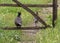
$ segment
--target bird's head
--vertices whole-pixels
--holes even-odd
[[[21,12],[18,12],[18,17],[20,17],[21,16]]]

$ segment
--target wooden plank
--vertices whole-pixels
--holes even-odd
[[[53,5],[49,4],[22,4],[25,5],[28,7],[53,7]],[[7,6],[10,7],[8,6],[13,7],[22,7],[17,5],[18,4],[0,4],[0,6],[5,6],[3,7]]]
[[[5,27],[1,29],[6,30],[33,30],[44,29],[48,27],[17,27],[19,28],[15,27]]]
[[[53,17],[52,24],[54,28],[55,26],[55,22],[57,18],[57,0],[53,0]]]
[[[12,0],[19,6],[20,6],[33,15],[37,20],[43,24],[43,25],[48,26],[41,18],[30,9],[26,6],[16,0]]]

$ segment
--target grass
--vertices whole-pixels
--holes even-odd
[[[59,24],[60,20],[59,17],[60,19],[60,8],[58,11],[58,16],[57,23],[55,28],[47,28],[46,30],[44,29],[39,31],[39,33],[37,33],[37,37],[38,35],[37,39],[37,43],[60,43],[60,22]]]
[[[0,13],[1,19],[0,17],[1,23],[0,21],[1,26],[0,27],[3,26],[1,27],[11,26],[15,26],[14,21],[15,17],[17,16],[17,12],[20,12],[18,11],[22,12],[22,16],[23,26],[25,26],[29,24],[29,22],[32,22],[33,20],[33,16],[29,13],[23,9],[18,7],[19,8],[15,7],[0,7]],[[39,1],[35,0],[34,1],[30,0],[28,1],[22,0],[18,0],[21,2],[27,4],[27,3],[30,4],[30,3],[33,4],[44,4],[50,2],[52,0],[48,0],[42,1],[44,0],[37,0]],[[5,0],[0,0],[0,3],[9,3],[7,4],[15,3],[11,0],[7,0],[9,1]],[[37,11],[41,9],[39,8],[31,8],[35,13]],[[37,2],[36,3],[36,1],[37,1]],[[2,12],[3,12],[3,13],[2,14]],[[28,19],[27,20],[27,18],[28,18]],[[2,19],[3,19],[3,20],[2,21]],[[7,19],[7,20],[6,21],[6,19]],[[31,21],[31,19],[32,19],[32,20]]]
[[[9,27],[15,26],[14,21],[15,17],[17,16],[17,12],[21,11],[22,13],[23,26],[28,26],[26,25],[31,24],[29,23],[33,21],[33,16],[29,13],[23,9],[22,8],[12,7],[0,7],[0,27],[2,27],[11,26]],[[60,20],[59,17],[60,19],[60,8],[58,11],[58,18],[56,27],[53,29],[54,28],[49,28],[41,30],[37,33],[36,37],[37,43],[60,43],[60,25],[59,27],[60,23],[59,24]],[[16,42],[20,41],[21,36],[22,32],[20,30],[16,31],[18,30],[0,30],[0,43],[18,43]],[[18,1],[22,1],[20,2],[27,4],[25,3],[31,4],[29,3],[34,4],[40,4],[38,3],[42,4],[46,4],[51,1],[53,0],[44,0],[46,1],[42,0],[37,0],[39,1],[35,0],[34,1],[32,0],[27,1],[29,0],[25,1],[26,0],[20,0]],[[10,3],[8,4],[15,3],[11,1],[13,0],[0,0],[0,3]],[[35,13],[37,11],[41,9],[39,8],[31,8]],[[50,22],[48,23],[51,23],[51,21],[49,20]],[[50,20],[51,17],[49,17]],[[16,39],[16,37],[17,37],[17,38]]]

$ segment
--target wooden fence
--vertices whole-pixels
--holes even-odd
[[[4,6],[2,7],[6,6],[10,7],[8,6],[13,7],[21,7],[26,10],[26,11],[30,13],[40,22],[45,26],[43,27],[21,27],[22,30],[25,29],[23,30],[28,29],[40,29],[50,27],[52,26],[49,25],[36,14],[35,15],[35,11],[34,13],[30,8],[27,7],[52,7],[53,8],[52,21],[52,25],[54,28],[56,24],[55,23],[55,22],[57,18],[57,9],[58,5],[57,4],[57,0],[53,0],[53,4],[23,4],[20,2],[16,0],[13,0],[13,2],[17,3],[15,4],[0,4],[0,6]],[[18,29],[15,27],[7,27],[4,29]]]

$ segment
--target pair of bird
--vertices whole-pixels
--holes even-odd
[[[15,24],[17,27],[21,27],[22,25],[22,23],[21,12],[18,12],[18,14],[16,18],[15,19]],[[36,25],[38,21],[36,18],[35,18],[34,17],[35,26],[38,26]],[[38,15],[38,12],[35,13]]]

